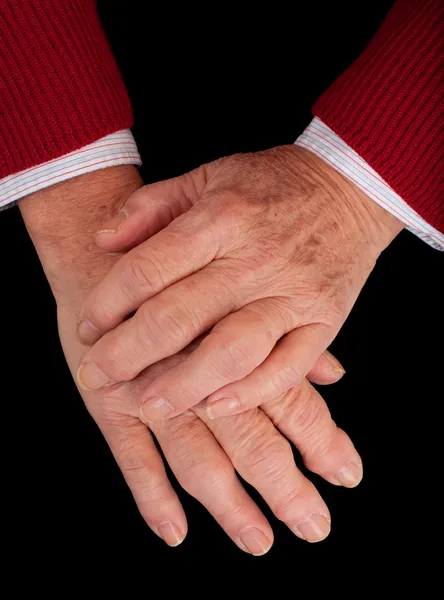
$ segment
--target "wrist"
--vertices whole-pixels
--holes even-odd
[[[403,222],[376,202],[357,186],[341,175],[339,175],[348,185],[353,187],[357,195],[358,202],[354,204],[353,209],[357,218],[363,225],[363,231],[367,242],[379,256],[382,252],[406,226]]]
[[[28,196],[20,201],[19,205],[24,221],[38,254],[57,303],[77,305],[108,271],[118,258],[99,249],[94,242],[94,234],[103,222],[119,211],[130,194],[143,185],[135,167],[125,165],[108,168],[81,176],[45,189]]]
[[[344,218],[348,227],[355,229],[363,244],[376,259],[381,253],[405,227],[404,223],[378,204],[350,180],[337,171],[320,157],[308,150],[296,147],[302,151],[304,158],[310,164],[310,168],[317,172],[319,181],[328,189],[331,200],[331,208]]]

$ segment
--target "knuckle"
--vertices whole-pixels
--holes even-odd
[[[254,366],[253,361],[254,360],[253,351],[244,344],[238,340],[230,340],[217,345],[212,353],[212,360],[215,372],[217,373],[221,380],[230,382],[240,378],[249,373]]]
[[[294,401],[295,389],[297,394],[297,388],[291,388],[272,399],[265,402],[262,407],[275,425],[279,427],[279,426],[287,416],[289,408]]]
[[[119,335],[112,334],[112,339],[104,339],[104,341],[94,354],[94,362],[111,380],[116,382],[125,381],[132,378],[139,373],[141,368],[140,361],[140,353],[134,344],[128,344],[124,342]]]
[[[342,324],[349,310],[349,302],[350,294],[348,292],[336,293],[331,300],[330,312],[330,319],[326,322],[334,326],[338,323]]]
[[[245,502],[239,501],[239,498],[231,498],[227,501],[215,504],[212,510],[212,515],[221,525],[233,523],[241,520],[246,508]]]
[[[226,495],[227,479],[234,479],[234,471],[232,474],[222,463],[211,463],[203,458],[197,459],[195,457],[188,467],[177,476],[179,482],[185,491],[196,498],[202,497],[210,492],[211,496],[222,497]]]
[[[125,202],[124,209],[132,215],[136,212],[142,211],[146,208],[151,206],[152,200],[151,187],[150,185],[146,185],[133,192],[130,196]]]
[[[111,294],[103,293],[98,294],[96,290],[87,301],[83,312],[85,317],[103,332],[107,330],[114,320],[115,310],[115,302],[111,306],[110,299],[114,300]]]
[[[189,409],[172,419],[160,421],[154,424],[158,428],[155,435],[168,439],[169,444],[175,449],[175,456],[180,459],[188,453],[193,451],[199,446],[202,439],[202,424],[199,418],[194,415]]]
[[[170,433],[170,443],[174,445],[174,449],[176,464],[180,466],[175,470],[175,474],[180,484],[185,491],[194,496],[198,490],[202,477],[211,472],[207,459],[204,454],[197,451],[201,442],[201,435],[198,428],[195,423],[190,421],[184,424],[184,430]]]
[[[155,305],[148,303],[141,307],[137,314],[138,337],[142,344],[146,343],[151,344],[153,341],[161,347],[166,346],[181,349],[185,342],[195,338],[200,333],[189,312],[182,305],[168,306]]]
[[[250,475],[264,477],[273,484],[277,484],[285,479],[285,475],[290,467],[293,463],[293,454],[289,442],[277,432],[268,435],[265,431],[258,435],[254,430],[251,434],[246,436],[235,451],[238,461],[244,464]]]
[[[102,426],[109,426],[113,428],[119,428],[126,427],[129,418],[134,417],[131,413],[130,405],[127,394],[125,394],[125,383],[120,383],[108,388],[104,388],[93,392],[93,400],[89,400],[85,403],[88,410],[92,417]]]
[[[158,508],[160,502],[168,495],[166,487],[168,483],[164,472],[145,464],[138,463],[137,459],[131,459],[124,461],[118,457],[118,462],[121,466],[122,473],[133,490],[137,485],[137,495],[143,499],[141,514],[145,517],[149,516],[149,512],[152,506]]]
[[[144,491],[148,491],[153,494],[160,490],[165,485],[165,475],[162,469],[157,468],[157,466],[153,466],[152,462],[145,460],[143,454],[138,451],[128,439],[121,439],[118,446],[114,448],[114,453],[117,461],[125,477],[130,476],[132,481],[137,481],[138,484],[143,486]]]
[[[213,225],[212,229],[216,232],[216,242],[220,244],[222,238],[225,249],[237,246],[245,236],[246,231],[244,226],[246,215],[250,212],[246,203],[245,194],[229,185],[219,186],[216,191],[206,193],[207,198],[211,198],[209,205],[209,220]]]
[[[227,225],[242,221],[245,217],[245,195],[231,186],[223,186],[218,188],[216,192],[214,192],[211,204],[211,208],[214,213],[216,218],[220,221],[221,220]]]
[[[286,420],[296,432],[299,441],[301,454],[304,456],[315,454],[322,456],[326,455],[330,449],[334,431],[336,427],[324,402],[319,399],[315,390],[306,388],[301,392],[296,390],[292,401],[287,404],[284,415],[281,418]]]
[[[333,431],[336,430],[336,425],[332,420],[329,425],[325,424],[324,426],[319,428],[315,435],[312,437],[310,450],[312,454],[317,456],[318,458],[322,458],[330,454],[332,447],[333,437]],[[306,456],[309,452],[301,453]]]
[[[146,483],[150,485],[153,489],[159,487],[163,482],[163,478],[157,469],[154,468],[140,459],[139,455],[134,453],[133,449],[123,446],[116,454],[117,460],[121,467],[121,468],[124,473],[133,473],[133,475],[139,475],[144,478],[146,478]]]
[[[282,323],[284,331],[291,332],[294,328],[295,303],[290,298],[277,297],[266,299],[266,303],[258,303],[245,307],[243,310],[257,315],[262,327],[267,329],[268,337],[270,342],[276,343],[275,335],[270,326],[271,323]],[[273,265],[273,276],[276,276],[277,270]],[[283,281],[284,277],[282,277],[281,282]]]
[[[176,476],[183,489],[193,496],[198,497],[207,490],[222,491],[229,472],[225,463],[220,457],[212,455],[211,460],[207,453],[200,451],[206,439],[206,430],[202,426],[202,421],[189,411],[164,423],[163,434],[168,437],[169,444],[174,450],[175,461],[178,467],[175,471]]]
[[[124,356],[123,358],[120,348],[117,344],[106,344],[100,349],[100,353],[99,358],[94,362],[112,379],[114,379],[123,361]]]
[[[267,401],[263,407],[276,426],[280,427],[284,422],[286,426],[295,429],[298,425],[296,412],[304,409],[304,394],[302,386],[293,386],[281,395],[277,396],[272,400]]]
[[[317,328],[320,335],[328,334],[332,328],[336,328],[342,324],[349,309],[348,305],[350,294],[332,288],[332,286],[321,282],[312,283],[308,281],[308,285],[312,284],[311,295],[311,301],[307,301],[307,307],[306,314],[310,316],[313,321],[311,325],[313,329]]]
[[[301,448],[301,454],[309,469],[311,465],[317,464],[326,457],[333,454],[332,452],[334,444],[335,435],[337,431],[340,431],[334,421],[330,419],[323,427],[319,427],[318,429],[310,439],[310,443],[307,443],[306,448]]]
[[[156,264],[152,257],[147,257],[136,255],[132,255],[126,266],[123,276],[123,289],[130,298],[145,296],[151,293],[155,292],[164,287],[160,269]]]
[[[277,371],[273,378],[273,383],[276,390],[288,389],[291,386],[296,386],[301,384],[304,378],[294,363],[287,363]]]
[[[212,455],[211,459],[204,453],[198,451],[202,440],[200,436],[195,436],[195,443],[189,443],[190,436],[182,439],[175,447],[175,452],[180,464],[180,468],[175,473],[180,484],[187,493],[197,498],[201,497],[209,492],[213,495],[225,495],[227,482],[231,479],[235,477],[234,470],[228,468],[224,461]]]
[[[285,417],[293,428],[297,431],[299,438],[304,439],[311,436],[317,428],[320,420],[320,408],[318,403],[314,401],[314,394],[313,390],[301,389],[296,388],[292,390],[293,394],[293,398],[287,406]]]
[[[295,504],[301,499],[302,495],[301,489],[297,489],[293,488],[288,492],[272,507],[274,513],[277,518],[281,521],[288,523],[292,521],[294,517],[295,509]]]

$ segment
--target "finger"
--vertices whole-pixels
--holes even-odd
[[[331,518],[327,506],[312,483],[296,468],[290,444],[275,428],[267,416],[261,410],[256,409],[244,414],[219,419],[212,421],[207,419],[205,408],[200,405],[194,409],[205,422],[229,457],[239,474],[258,491],[270,507],[277,518],[284,522],[296,536],[310,542],[320,541],[329,535]]]
[[[328,344],[327,330],[324,326],[312,325],[306,325],[291,332],[279,341],[269,356],[247,376],[219,389],[208,397],[207,402],[208,416],[212,418],[237,414],[280,396],[292,387],[300,384],[318,357]]]
[[[143,303],[174,283],[203,268],[214,259],[219,249],[218,234],[212,217],[205,207],[198,205],[183,214],[151,238],[130,251],[119,260],[86,300],[81,309],[77,332],[80,341],[85,344],[92,344],[103,334],[117,326],[129,314],[138,308]]]
[[[84,389],[95,390],[115,382],[131,380],[146,367],[166,357],[174,355],[230,312],[234,305],[234,299],[228,292],[223,278],[212,276],[217,267],[210,264],[208,268],[166,290],[142,305],[133,317],[102,337],[83,357],[77,373],[78,385]]]
[[[140,408],[142,419],[146,422],[172,417],[193,406],[229,382],[244,378],[266,359],[276,342],[282,335],[288,325],[288,318],[281,312],[275,312],[267,309],[271,301],[261,300],[247,306],[223,319],[202,342],[199,347],[178,366],[163,374],[144,391],[140,400]],[[308,368],[315,362],[316,357],[310,364],[306,361]]]
[[[105,437],[130,489],[142,516],[151,529],[170,546],[177,546],[183,541],[187,533],[187,521],[181,504],[168,479],[162,459],[146,426],[136,418],[126,417],[119,415],[114,422],[108,416],[105,423],[102,418],[98,420],[101,430]]]
[[[326,385],[335,383],[341,379],[345,373],[345,369],[337,359],[327,350],[325,350],[318,359],[307,375],[307,379],[313,383],[320,385]]]
[[[242,486],[229,459],[206,426],[196,415],[189,412],[174,419],[153,425],[153,430],[169,464],[183,488],[205,506],[237,546],[243,550],[257,556],[264,554],[269,550],[273,542],[273,532],[267,520]]]
[[[292,441],[301,454],[305,464],[309,469],[335,485],[341,485],[345,487],[355,487],[360,483],[363,473],[361,458],[348,435],[341,429],[337,427],[323,398],[308,381],[304,380],[301,385],[291,389],[282,396],[266,403],[261,406],[262,410],[267,414],[279,430]]]
[[[119,252],[126,251],[138,245],[165,227],[181,214],[190,209],[204,185],[203,174],[202,170],[197,170],[183,176],[145,186],[132,194],[128,199],[120,212],[104,223],[95,235],[95,242],[103,249],[110,252]]]

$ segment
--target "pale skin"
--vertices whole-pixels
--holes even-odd
[[[121,258],[82,306],[78,328],[79,339],[94,346],[82,358],[77,374],[78,384],[86,390],[110,389],[119,382],[130,381],[151,364],[177,353],[203,333],[211,330],[203,342],[178,365],[138,388],[131,405],[145,424],[169,419],[204,401],[208,418],[234,415],[266,403],[299,386],[342,327],[378,257],[402,229],[404,225],[315,155],[297,146],[286,146],[255,154],[237,155],[216,161],[176,179],[147,186],[133,194],[119,213],[96,233],[97,244],[110,251],[130,250]]]
[[[361,460],[349,437],[333,423],[325,402],[309,382],[332,383],[342,376],[343,368],[328,352],[321,355],[301,383],[284,394],[242,414],[210,420],[202,403],[176,417],[146,426],[133,399],[139,397],[141,391],[168,372],[172,372],[192,355],[196,344],[142,371],[133,381],[96,391],[80,391],[87,407],[104,435],[131,490],[143,517],[152,530],[173,547],[183,540],[187,531],[186,518],[179,500],[169,482],[160,456],[153,442],[152,434],[156,436],[172,469],[182,486],[205,506],[239,548],[254,555],[264,554],[273,544],[273,533],[269,523],[235,476],[235,469],[258,490],[278,518],[286,524],[296,536],[311,542],[323,540],[330,531],[330,515],[327,507],[314,486],[296,467],[290,446],[284,435],[296,445],[307,467],[333,484],[354,487],[362,478]],[[20,208],[57,302],[60,338],[72,374],[87,349],[76,340],[76,324],[82,302],[119,260],[119,256],[100,249],[94,242],[94,232],[111,216],[117,214],[130,195],[143,185],[133,167],[114,167],[74,179],[34,194],[20,201]]]

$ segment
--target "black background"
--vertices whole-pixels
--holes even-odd
[[[42,572],[68,563],[87,573],[106,563],[106,574],[126,563],[130,570],[188,560],[212,563],[211,572],[221,576],[220,561],[253,561],[256,568],[272,561],[291,560],[299,571],[309,564],[338,570],[332,586],[343,588],[351,576],[351,562],[361,561],[354,571],[377,576],[396,559],[422,574],[434,569],[432,545],[442,532],[442,499],[440,491],[442,452],[440,409],[442,398],[442,295],[443,255],[404,231],[383,255],[332,349],[348,370],[342,382],[322,390],[336,421],[350,434],[365,462],[365,479],[355,491],[335,488],[312,476],[332,511],[332,535],[322,544],[309,545],[295,538],[257,498],[276,532],[275,546],[265,558],[252,558],[237,549],[203,508],[184,492],[179,492],[189,520],[189,535],[180,548],[168,549],[145,525],[101,435],[84,408],[64,362],[56,331],[55,304],[16,208],[0,214],[2,349],[2,392],[6,523],[14,530],[4,538],[12,564],[41,566]],[[254,151],[293,141],[309,121],[311,104],[363,49],[389,9],[392,2],[280,3],[241,5],[209,3],[201,7],[103,0],[99,4],[101,17],[126,82],[136,112],[134,133],[144,160],[142,175],[147,183],[171,177],[220,156],[241,151]]]

